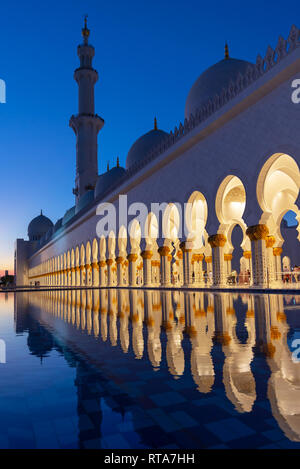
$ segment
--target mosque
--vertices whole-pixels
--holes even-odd
[[[255,288],[282,288],[286,273],[300,264],[300,213],[299,206],[300,170],[300,30],[293,25],[287,39],[280,36],[275,49],[269,46],[264,57],[258,54],[256,64],[230,57],[227,44],[224,58],[202,73],[191,88],[186,100],[184,119],[171,133],[159,129],[155,118],[154,128],[137,140],[128,151],[125,169],[119,165],[98,176],[97,137],[105,121],[94,111],[94,87],[99,76],[92,63],[95,51],[89,40],[89,32],[86,21],[82,30],[83,42],[77,48],[80,64],[73,74],[79,89],[78,114],[72,116],[69,123],[76,136],[76,176],[74,189],[75,203],[55,224],[42,213],[31,221],[28,227],[28,240],[17,239],[15,245],[15,270],[17,286],[35,285],[73,287],[85,286],[106,287],[188,287],[195,288],[234,287],[238,284]],[[98,207],[114,207],[117,220],[109,230],[98,229],[101,212]],[[300,277],[294,268],[294,285],[300,287]],[[147,212],[143,219],[137,212],[141,203]],[[286,215],[294,217],[294,226],[287,226]],[[128,209],[125,223],[123,202],[125,198]]]

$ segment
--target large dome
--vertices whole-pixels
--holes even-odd
[[[110,170],[98,176],[98,177],[95,189],[95,198],[99,197],[102,193],[103,194],[120,179],[121,179],[124,174],[126,173],[125,169],[119,166],[116,166]]]
[[[28,236],[30,241],[36,241],[41,239],[49,230],[53,228],[53,224],[51,220],[42,214],[41,210],[41,214],[33,219],[29,224],[28,227]]]
[[[202,73],[191,88],[186,101],[185,112],[185,117],[189,120],[190,115],[195,113],[202,105],[206,104],[209,99],[213,99],[216,95],[221,93],[223,88],[227,88],[231,80],[235,81],[240,73],[244,75],[249,65],[252,66],[254,65],[247,61],[231,58],[225,58],[212,66]]]
[[[161,130],[157,129],[156,119],[155,121],[154,129],[142,136],[133,144],[128,153],[126,161],[126,170],[132,166],[137,163],[139,163],[145,159],[152,149],[158,145],[169,136],[167,133]]]

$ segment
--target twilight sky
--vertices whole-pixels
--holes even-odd
[[[90,41],[96,49],[94,65],[100,75],[96,88],[96,111],[106,122],[99,136],[99,172],[105,171],[107,162],[114,166],[118,155],[123,166],[130,146],[138,137],[152,128],[154,115],[157,115],[159,127],[167,131],[172,130],[183,119],[185,100],[193,83],[204,69],[223,58],[224,42],[228,41],[232,57],[255,61],[257,54],[264,55],[268,45],[276,46],[279,34],[286,38],[293,23],[300,27],[300,1],[290,0],[285,8],[282,1],[226,1],[203,2],[199,0],[112,0],[105,2],[88,0],[12,1],[1,4],[1,31],[0,78],[5,80],[7,88],[7,104],[0,104],[0,197],[1,201],[0,248],[0,270],[13,267],[13,247],[15,238],[26,238],[28,222],[42,210],[55,223],[73,204],[72,190],[75,176],[75,136],[68,126],[69,117],[77,112],[77,85],[73,79],[73,71],[78,65],[77,46],[80,42],[84,14],[88,13],[88,26],[91,30]]]

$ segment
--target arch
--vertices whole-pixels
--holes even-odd
[[[118,237],[118,244],[119,252],[122,253],[126,253],[127,245],[127,231],[124,225],[122,225],[119,230]]]
[[[80,247],[76,246],[75,251],[75,258],[76,266],[78,267],[80,264],[80,253],[79,248]]]
[[[236,176],[232,175],[228,175],[221,183],[217,192],[215,203],[215,208],[216,214],[218,219],[221,224],[231,224],[235,220],[242,220],[245,209],[246,203],[246,193],[244,185],[242,181]]]
[[[278,192],[282,192],[288,190],[289,194],[289,197],[295,195],[292,204],[294,204],[299,194],[300,182],[300,172],[296,161],[289,155],[281,153],[275,153],[266,161],[261,170],[258,177],[256,190],[258,202],[263,212],[272,212],[276,207],[274,203],[274,197]]]
[[[111,259],[115,257],[115,255],[116,239],[115,234],[112,230],[109,234],[108,239],[108,255],[109,259]]]
[[[106,238],[102,235],[100,239],[99,245],[100,255],[100,259],[104,260],[105,258],[106,260]]]
[[[94,238],[92,244],[92,257],[93,261],[97,261],[98,259],[98,243],[96,238]]]
[[[84,266],[85,264],[85,248],[84,244],[81,244],[80,251],[80,265]]]
[[[129,234],[131,247],[132,251],[138,251],[140,247],[141,235],[142,234],[141,231],[140,223],[135,219],[130,223],[129,230]]]
[[[147,216],[144,229],[145,237],[147,244],[152,245],[156,240],[158,236],[159,227],[158,226],[158,221],[156,216],[154,213],[150,212]]]
[[[75,252],[73,247],[71,250],[71,267],[74,267],[75,265]]]
[[[89,240],[86,245],[86,264],[90,264],[91,262],[91,255],[92,253],[91,244]]]
[[[231,253],[234,249],[234,247],[232,243],[232,233],[236,226],[240,227],[243,233],[243,239],[241,244],[241,248],[245,251],[250,251],[251,249],[251,245],[249,237],[246,234],[247,226],[243,220],[242,220],[234,222],[231,226],[230,225],[226,231],[226,232],[227,243],[226,244],[228,252]]]
[[[188,233],[188,238],[194,240],[195,244],[195,248],[199,249],[203,246],[205,239],[207,236],[205,229],[207,219],[208,211],[207,201],[202,193],[198,191],[194,191],[189,198],[185,210],[185,222],[187,227]]]
[[[256,189],[257,199],[263,213],[259,222],[267,225],[270,232],[276,237],[276,246],[282,246],[284,240],[281,234],[280,227],[281,222],[285,214],[290,210],[295,212],[297,217],[298,223],[297,229],[300,237],[300,231],[299,222],[300,214],[298,206],[296,204],[299,195],[300,185],[300,172],[297,162],[290,155],[281,153],[275,153],[266,161],[261,170],[258,177]]]
[[[180,230],[180,222],[181,224],[180,214],[177,206],[173,203],[169,203],[164,211],[162,223],[163,233],[165,240],[169,240],[175,242],[178,238]]]

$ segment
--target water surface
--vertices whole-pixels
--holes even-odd
[[[0,294],[0,363],[0,385],[0,448],[277,448],[300,448],[300,336],[300,295],[265,295],[201,292],[122,290],[78,290]]]

